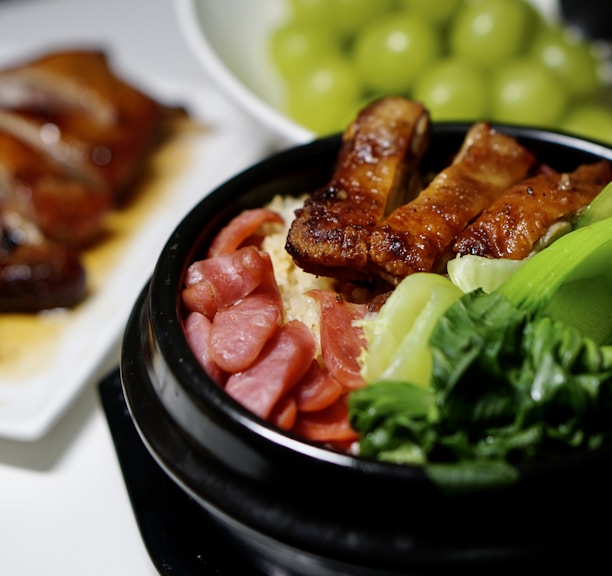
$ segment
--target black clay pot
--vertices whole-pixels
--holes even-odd
[[[242,558],[264,573],[312,576],[338,574],[370,575],[439,574],[458,569],[498,574],[518,569],[589,566],[600,547],[599,535],[610,531],[612,460],[609,452],[594,452],[543,465],[524,466],[517,484],[503,489],[450,496],[442,493],[421,468],[371,461],[320,447],[284,433],[247,412],[224,393],[202,370],[189,348],[183,332],[180,291],[186,266],[203,255],[207,245],[224,223],[245,208],[263,205],[276,194],[299,194],[324,184],[331,174],[341,138],[331,137],[282,152],[231,179],[202,200],[180,223],[162,251],[152,277],[136,303],[125,332],[121,362],[121,377],[128,408],[145,445],[167,475],[213,517],[220,533]],[[518,139],[541,159],[559,170],[571,170],[581,163],[612,157],[611,148],[556,133],[522,128],[499,127]],[[440,170],[457,151],[469,126],[465,125],[435,125],[431,145],[423,164],[426,169]]]

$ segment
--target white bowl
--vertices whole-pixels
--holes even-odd
[[[294,121],[282,111],[283,83],[267,51],[268,42],[272,29],[288,18],[291,5],[287,0],[174,0],[179,25],[190,49],[211,81],[234,103],[261,125],[279,148],[309,142],[317,136],[314,132]],[[559,0],[529,0],[549,22],[558,22],[563,18]]]
[[[239,106],[257,120],[275,136],[281,146],[308,142],[314,138],[314,133],[291,120],[279,111],[282,89],[281,84],[266,53],[266,40],[272,27],[285,18],[288,3],[281,0],[174,0],[180,26],[190,47],[210,79]]]

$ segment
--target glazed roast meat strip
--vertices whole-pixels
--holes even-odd
[[[571,173],[559,173],[548,171],[524,180],[509,188],[460,234],[453,248],[454,252],[462,255],[469,254],[498,258],[523,259],[560,234],[571,229],[571,222],[590,202],[612,178],[611,166],[607,160],[590,164],[584,164]]]
[[[117,107],[113,93],[115,81],[109,74],[107,61],[103,53],[98,51],[76,50],[68,50],[45,54],[32,60],[25,60],[12,66],[0,70],[0,108],[7,109],[40,110],[72,113],[76,112],[92,116],[101,125],[112,125],[118,121]]]
[[[124,192],[141,174],[154,147],[170,133],[176,119],[187,117],[184,109],[162,105],[116,75],[103,51],[78,49],[54,52],[0,70],[0,220],[2,244],[0,254],[0,311],[29,312],[59,306],[73,306],[85,296],[85,274],[78,251],[100,238],[108,211],[121,206]]]
[[[31,148],[10,134],[0,132],[0,197],[3,201],[4,211],[15,212],[38,228],[42,235],[55,242],[65,244],[74,248],[86,245],[95,239],[102,227],[104,217],[111,208],[112,200],[107,188],[103,183],[84,179],[72,173],[64,166],[58,164],[43,154]]]
[[[458,234],[507,188],[528,175],[536,160],[535,156],[511,137],[498,132],[487,123],[479,122],[471,127],[453,163],[436,175],[428,186],[413,200],[395,210],[373,230],[370,240],[369,255],[371,262],[378,267],[380,275],[391,284],[395,284],[413,272],[437,272],[443,265]]]
[[[75,50],[56,53],[0,72],[0,102],[0,129],[15,136],[29,145],[65,165],[81,177],[106,184],[111,194],[117,194],[136,176],[146,156],[158,139],[167,118],[180,110],[162,106],[140,91],[126,83],[113,73],[104,54],[98,51]]]
[[[31,223],[23,220],[18,214],[4,209],[0,202],[0,313],[15,312],[24,313],[59,307],[72,307],[79,303],[87,294],[86,275],[77,250],[47,240]]]
[[[413,195],[420,160],[429,143],[430,123],[426,109],[419,103],[400,98],[388,97],[374,102],[364,108],[343,135],[343,141],[331,180],[323,187],[314,192],[297,211],[287,236],[286,249],[299,267],[314,274],[350,280],[370,279],[371,275],[368,257],[369,237],[376,224],[395,208],[408,200]]]

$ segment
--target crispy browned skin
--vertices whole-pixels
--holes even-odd
[[[111,69],[104,53],[93,50],[72,50],[63,52],[57,52],[0,72],[0,129],[11,134],[63,164],[82,177],[106,184],[112,193],[117,194],[137,175],[147,154],[160,135],[161,128],[167,117],[179,112],[175,109],[164,107],[134,87],[121,80]]]
[[[113,93],[117,80],[110,74],[105,56],[102,52],[76,49],[49,53],[41,55],[33,59],[28,59],[0,70],[0,107],[7,109],[38,110],[84,114],[93,117],[99,124],[110,125],[116,123],[118,119],[116,99]]]
[[[352,280],[369,279],[371,275],[368,257],[369,236],[375,225],[393,209],[407,200],[413,193],[413,180],[418,173],[418,164],[428,144],[430,127],[428,112],[421,104],[400,98],[391,97],[376,101],[364,108],[343,135],[343,142],[332,178],[328,184],[315,192],[297,212],[288,234],[286,249],[300,267],[314,274]]]
[[[369,254],[371,260],[379,269],[381,276],[391,283],[396,284],[411,273],[436,271],[443,262],[456,237],[465,227],[475,217],[508,187],[526,176],[536,161],[534,155],[509,136],[497,132],[486,123],[477,123],[470,129],[458,154],[451,165],[436,175],[430,184],[412,201],[398,208],[376,227],[371,236]]]
[[[31,223],[23,221],[16,213],[0,211],[0,313],[15,312],[24,313],[59,307],[72,307],[81,302],[86,295],[86,275],[77,251],[65,246],[51,242],[42,236]]]
[[[478,217],[458,238],[453,248],[454,252],[464,255],[468,254],[520,260],[528,256],[536,246],[554,227],[564,223],[569,223],[601,190],[612,178],[610,163],[605,161],[580,166],[573,173],[564,173],[546,172],[524,180],[509,188]]]
[[[10,134],[0,132],[0,193],[5,209],[20,214],[23,219],[31,221],[47,239],[74,247],[80,247],[95,239],[102,226],[104,218],[112,206],[112,199],[107,186],[97,181],[90,181],[70,172],[67,168],[54,162],[43,154],[31,148]]]
[[[182,109],[164,106],[121,79],[111,68],[104,53],[96,50],[68,50],[47,54],[0,71],[0,246],[0,310],[27,312],[58,306],[72,306],[85,296],[85,275],[78,250],[98,237],[108,212],[120,204],[123,192],[139,175],[155,145],[167,134],[173,119],[187,115]]]

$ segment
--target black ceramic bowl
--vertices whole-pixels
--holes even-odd
[[[419,467],[387,464],[345,454],[300,440],[262,421],[233,401],[205,374],[190,351],[183,332],[180,290],[187,265],[200,257],[219,228],[242,209],[263,205],[277,193],[296,194],[315,189],[329,180],[341,138],[332,137],[284,151],[243,172],[208,195],[180,223],[162,251],[151,280],[135,306],[125,332],[121,363],[122,382],[129,410],[145,445],[167,475],[214,517],[218,531],[244,560],[265,573],[313,576],[333,574],[382,575],[445,573],[455,569],[500,573],[509,569],[560,566],[591,561],[599,546],[598,535],[609,532],[612,477],[610,452],[590,452],[541,466],[523,466],[518,483],[503,489],[451,496],[443,494]],[[499,127],[520,140],[544,161],[561,170],[570,170],[584,162],[605,158],[612,160],[612,149],[557,133],[521,128]],[[459,148],[468,127],[463,125],[436,125],[424,167],[439,171]]]

